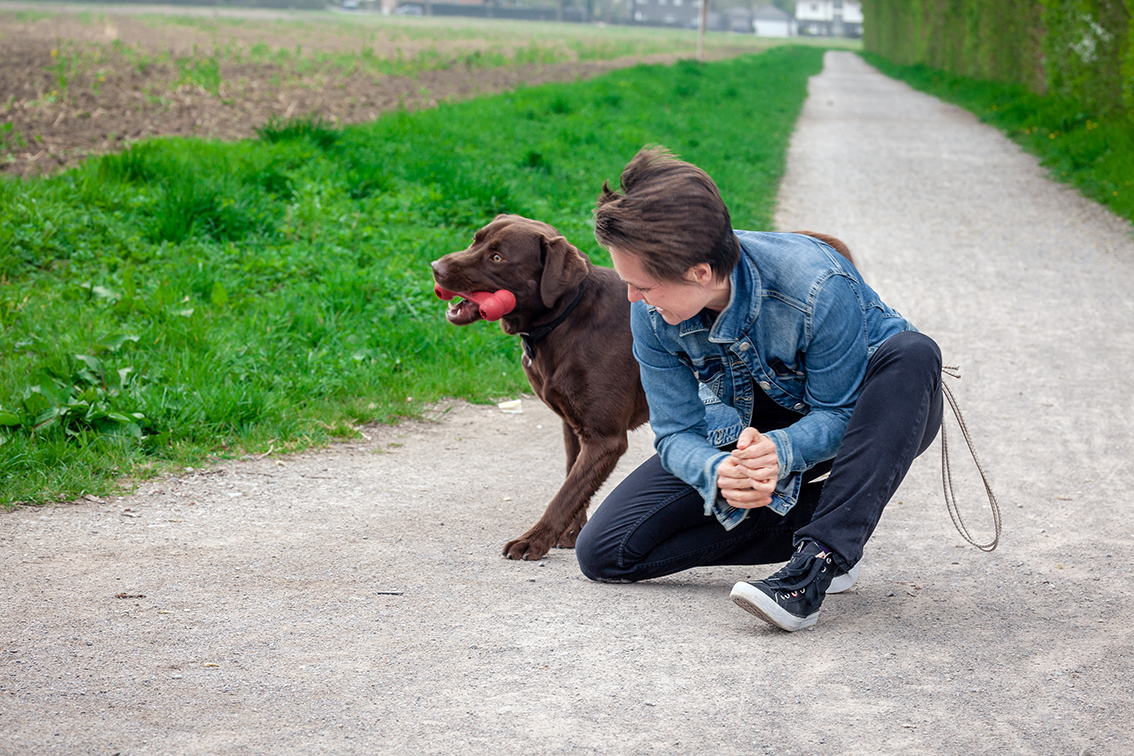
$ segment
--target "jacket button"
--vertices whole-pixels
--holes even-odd
[[[797,403],[794,407],[795,410],[803,410],[806,406],[802,403]]]
[[[771,385],[768,381],[762,381],[758,384],[762,390],[767,391],[771,389]]]
[[[739,345],[739,349],[742,351],[748,351],[750,347],[750,345],[748,342],[744,342]]]

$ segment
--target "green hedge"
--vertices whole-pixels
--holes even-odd
[[[864,0],[864,48],[896,63],[907,65],[923,64],[969,77],[1018,84],[1040,94],[1053,94],[1080,102],[1095,113],[1110,113],[1121,110],[1134,111],[1134,0]]]

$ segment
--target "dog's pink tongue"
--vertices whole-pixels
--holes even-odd
[[[448,301],[457,296],[473,301],[479,306],[480,313],[482,318],[489,321],[495,321],[514,310],[516,302],[515,297],[511,292],[502,289],[495,292],[451,292],[435,284],[435,293],[441,300]]]

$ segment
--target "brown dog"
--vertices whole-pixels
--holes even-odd
[[[435,284],[448,292],[465,293],[506,290],[515,295],[515,308],[500,320],[505,333],[522,335],[524,342],[523,368],[536,395],[562,419],[568,477],[537,523],[524,534],[504,545],[503,554],[510,559],[540,559],[553,545],[571,549],[587,518],[586,509],[593,494],[601,487],[628,446],[627,432],[648,421],[648,408],[631,348],[630,309],[625,287],[613,269],[598,267],[548,224],[513,215],[501,215],[477,232],[467,250],[451,253],[432,263]],[[482,318],[478,304],[466,298],[449,307],[446,318],[455,325],[466,325]]]
[[[505,545],[502,553],[510,559],[539,559],[554,545],[571,549],[587,517],[586,510],[592,496],[601,487],[628,446],[627,432],[648,421],[648,408],[632,349],[630,307],[625,286],[613,269],[594,266],[591,261],[548,224],[513,215],[501,215],[477,232],[468,249],[446,255],[431,264],[437,288],[466,297],[449,307],[446,316],[453,325],[466,325],[482,319],[482,308],[466,295],[505,290],[515,295],[515,307],[500,319],[504,332],[521,335],[524,342],[523,368],[536,395],[562,419],[567,461],[567,479],[534,527]],[[849,249],[835,237],[806,231],[800,232],[822,240],[850,259]]]

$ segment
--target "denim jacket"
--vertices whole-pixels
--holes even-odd
[[[662,464],[669,472],[695,488],[704,498],[706,515],[714,514],[727,530],[742,522],[748,510],[732,508],[720,495],[716,484],[718,467],[729,455],[719,448],[734,443],[751,421],[754,383],[780,405],[803,415],[791,426],[765,433],[775,444],[781,474],[769,508],[783,516],[797,501],[804,471],[835,456],[865,376],[869,356],[889,336],[915,328],[897,312],[883,303],[850,263],[829,246],[807,235],[737,231],[741,249],[740,261],[732,273],[729,305],[714,320],[707,310],[677,325],[668,325],[652,307],[639,300],[632,305],[633,348],[650,408],[650,420]]]

